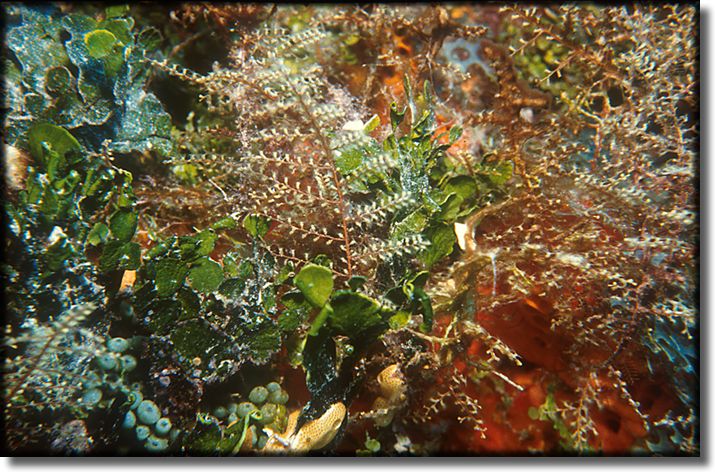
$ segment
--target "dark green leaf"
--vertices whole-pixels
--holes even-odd
[[[192,290],[186,287],[181,287],[176,294],[176,301],[178,301],[181,307],[181,313],[176,317],[175,321],[180,321],[195,318],[198,314],[201,307],[201,302],[197,294]]]
[[[229,278],[224,281],[219,288],[219,292],[225,296],[236,299],[240,298],[242,293],[245,288],[247,279],[253,274],[254,267],[250,261],[244,260],[236,267],[230,271],[232,278]],[[226,273],[226,258],[224,258],[224,270]],[[230,264],[234,264],[233,262],[229,262]]]
[[[290,333],[298,329],[307,318],[309,314],[314,308],[308,303],[300,292],[288,292],[280,299],[285,308],[281,312],[278,319],[278,325],[281,330]]]
[[[451,178],[443,184],[443,189],[446,194],[455,193],[465,200],[472,197],[475,193],[477,189],[477,184],[473,178],[469,176],[464,175]]]
[[[191,360],[197,357],[205,359],[213,352],[224,352],[227,347],[227,340],[222,336],[201,320],[189,320],[175,327],[171,331],[170,338],[174,346],[175,351],[185,360],[185,363],[190,365]]]
[[[367,281],[367,277],[357,275],[352,277],[348,280],[348,284],[350,288],[354,291],[356,291],[363,287]]]
[[[160,242],[151,248],[146,252],[146,259],[151,260],[156,259],[166,254],[175,243],[177,238],[174,236]]]
[[[259,362],[265,362],[269,360],[271,356],[280,350],[282,341],[281,337],[281,333],[277,325],[272,321],[264,321],[259,326],[256,332],[252,334],[248,343],[251,350],[251,356],[254,361]]]
[[[331,260],[327,255],[323,254],[318,254],[320,255],[315,256],[312,261],[313,263],[321,266],[329,268],[333,265]]]
[[[117,240],[113,240],[106,243],[99,261],[100,271],[107,272],[114,270],[134,270],[138,268],[140,262],[141,252],[140,246],[136,243],[128,242]]]
[[[200,292],[205,293],[209,293],[217,289],[223,281],[223,270],[221,265],[207,257],[203,257],[194,264],[189,271],[188,275],[191,286]]]
[[[324,328],[315,336],[308,336],[303,351],[303,364],[307,374],[306,379],[307,387],[315,399],[323,387],[331,383],[337,378],[336,365],[336,347],[335,342],[328,329]]]
[[[412,276],[409,280],[409,285],[411,286],[424,288],[429,278],[429,271],[421,271]]]
[[[222,431],[217,419],[206,413],[198,413],[197,420],[193,429],[189,434],[185,442],[185,448],[190,454],[199,456],[206,455],[212,455],[217,454],[217,450],[218,444],[222,437]]]
[[[419,258],[429,267],[430,267],[442,258],[452,253],[454,245],[456,242],[456,237],[452,225],[443,224],[438,226],[431,228],[426,231],[426,235],[430,242],[430,246],[423,251]]]
[[[218,290],[222,295],[231,299],[238,299],[240,298],[245,287],[245,281],[238,278],[226,278],[221,284],[218,289]]]
[[[162,41],[162,37],[160,32],[156,28],[150,27],[141,31],[137,38],[137,45],[143,49],[150,51],[158,48]]]
[[[241,256],[234,252],[228,252],[224,257],[222,261],[224,273],[226,277],[236,277],[239,273],[239,264],[241,264],[240,257]]]
[[[330,303],[333,312],[329,318],[329,325],[340,334],[353,338],[359,338],[361,334],[365,331],[380,325],[383,321],[378,312],[380,307],[376,301],[365,295],[348,291],[337,293]]]
[[[118,210],[110,218],[109,227],[113,235],[118,239],[125,242],[131,240],[137,228],[138,222],[138,216],[135,212],[127,210]]]
[[[163,297],[169,296],[176,292],[183,284],[189,269],[187,265],[181,260],[174,258],[165,258],[158,261],[156,267],[156,276],[155,283],[158,296]]]
[[[409,321],[411,316],[409,312],[401,310],[394,315],[390,317],[388,321],[390,328],[394,330],[399,329],[405,326]]]
[[[439,219],[445,222],[450,223],[454,221],[458,217],[460,208],[463,201],[463,198],[454,193],[451,193],[440,206],[441,210],[438,215]]]
[[[401,221],[394,225],[390,233],[390,238],[395,241],[403,239],[407,236],[421,233],[426,226],[429,220],[422,209],[418,209],[408,215]]]
[[[421,312],[423,317],[423,321],[420,326],[420,331],[427,333],[432,330],[433,320],[433,310],[430,298],[426,293],[421,287],[414,287],[413,294],[416,299],[420,304],[422,309]]]
[[[54,96],[58,96],[62,94],[73,93],[67,89],[70,89],[73,79],[72,75],[66,67],[62,66],[58,66],[52,68],[47,71],[45,85],[47,92]]]
[[[510,161],[502,161],[497,165],[490,171],[488,173],[489,180],[495,185],[499,186],[504,184],[511,178],[513,171],[513,163]]]
[[[339,172],[343,175],[347,175],[359,167],[363,160],[363,154],[360,148],[356,147],[349,147],[349,148],[340,150],[335,158],[335,164]]]
[[[108,78],[114,78],[120,71],[124,63],[123,55],[119,54],[112,54],[105,57],[102,61],[105,69],[105,73]]]
[[[96,246],[100,243],[105,242],[109,234],[109,228],[103,223],[99,222],[93,226],[89,233],[87,237],[87,242],[91,245]]]
[[[108,19],[103,21],[98,24],[98,28],[107,30],[111,32],[122,45],[126,46],[133,42],[132,30],[134,23],[133,19],[129,18],[116,18],[112,19]],[[122,56],[124,54],[116,54]]]
[[[179,238],[179,251],[183,260],[190,261],[202,256],[206,256],[212,253],[215,246],[215,243],[218,237],[213,230],[209,229],[190,236],[183,236]]]

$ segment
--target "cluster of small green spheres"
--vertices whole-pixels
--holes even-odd
[[[253,388],[248,395],[248,402],[243,402],[238,405],[237,412],[239,417],[243,417],[255,410],[261,411],[261,421],[265,424],[270,423],[276,415],[279,406],[284,406],[288,402],[289,398],[288,393],[279,386],[278,382],[271,382],[265,386],[258,386]]]
[[[107,346],[108,352],[102,354],[97,357],[97,363],[102,370],[107,371],[113,371],[118,370],[122,372],[129,372],[133,370],[137,367],[137,361],[135,357],[130,354],[123,354],[129,347],[129,343],[125,338],[117,337],[107,341]]]
[[[161,416],[161,411],[157,405],[151,400],[144,399],[140,391],[136,390],[130,393],[129,398],[131,402],[130,409],[125,415],[124,421],[122,426],[126,429],[135,429],[135,433],[138,440],[144,442],[145,449],[151,452],[161,452],[168,448],[170,439],[173,441],[178,435],[178,430],[172,428],[171,419]]]
[[[92,406],[98,404],[102,399],[103,391],[100,387],[110,392],[122,391],[127,397],[130,409],[125,414],[122,424],[123,429],[133,430],[137,439],[143,443],[145,449],[150,452],[162,452],[169,448],[169,443],[175,440],[180,433],[178,429],[174,428],[170,419],[162,416],[160,408],[151,400],[145,398],[141,391],[141,383],[127,385],[123,374],[134,370],[137,366],[137,361],[134,356],[126,352],[130,347],[130,342],[126,339],[119,337],[113,337],[106,342],[107,351],[96,356],[96,363],[101,373],[93,373],[93,380],[87,383],[89,389],[84,392],[82,399],[83,404]]]
[[[285,405],[289,399],[288,393],[276,382],[271,382],[263,386],[256,386],[249,392],[247,401],[236,403],[232,402],[227,405],[221,405],[214,408],[212,413],[215,418],[224,421],[226,425],[230,425],[240,420],[245,420],[250,414],[250,429],[252,433],[252,445],[260,450],[266,443],[269,437],[262,431],[264,426],[273,430],[283,432],[287,424],[287,410]]]
[[[213,415],[217,418],[222,420],[226,419],[227,423],[230,424],[238,420],[240,416],[237,414],[239,405],[234,402],[232,402],[227,405],[227,407],[221,406],[216,407],[213,412]]]
[[[81,400],[83,404],[88,406],[93,407],[99,404],[103,397],[103,388],[105,393],[110,392],[123,391],[127,393],[129,389],[124,384],[121,374],[133,371],[137,366],[137,361],[134,356],[125,352],[130,347],[130,343],[125,339],[120,337],[116,337],[108,340],[106,344],[107,351],[97,355],[95,359],[96,364],[100,370],[90,373],[84,385],[86,389],[83,393]]]
[[[257,435],[252,436],[257,439],[255,446],[260,449],[264,446],[268,438],[266,435],[261,432],[263,425],[275,431],[283,431],[287,423],[287,410],[285,406],[289,399],[288,393],[276,382],[271,382],[263,386],[256,386],[249,392],[248,401],[241,402],[238,406],[236,412],[239,418],[243,418],[251,413],[253,419],[259,423],[260,427],[256,428]]]

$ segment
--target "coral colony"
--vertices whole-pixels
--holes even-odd
[[[4,68],[4,279],[6,306],[4,346],[4,447],[9,455],[699,455],[697,195],[698,98],[697,7],[685,5],[455,5],[283,6],[211,3],[114,5],[5,3]]]

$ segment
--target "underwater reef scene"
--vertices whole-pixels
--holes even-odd
[[[158,455],[162,456],[311,455],[579,455],[700,456],[699,395],[697,152],[699,144],[698,6],[687,5],[457,4],[303,6],[199,3],[55,4],[4,3],[4,295],[4,448],[8,455]]]

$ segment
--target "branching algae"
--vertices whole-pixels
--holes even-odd
[[[12,454],[307,455],[562,454],[699,455],[696,198],[693,175],[698,136],[696,9],[688,6],[327,6],[195,5],[2,5],[8,27],[4,52],[5,277],[7,306],[4,348],[6,449]]]

